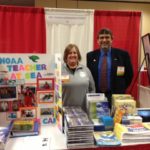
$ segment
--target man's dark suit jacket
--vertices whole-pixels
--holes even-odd
[[[110,86],[112,95],[113,94],[124,94],[126,90],[130,84],[132,80],[133,76],[133,70],[132,66],[128,52],[115,48],[111,48],[111,81]],[[95,82],[96,88],[96,92],[100,92],[98,88],[98,66],[100,54],[100,50],[99,49],[92,51],[88,53],[87,54],[87,66],[90,70],[93,76]],[[124,75],[120,76],[117,75],[117,70],[118,66],[120,67],[124,67],[125,69]]]

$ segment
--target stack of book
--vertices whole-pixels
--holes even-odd
[[[117,138],[121,141],[123,145],[136,144],[140,144],[149,143],[150,139],[150,123],[140,123],[128,125],[125,125],[117,123],[115,125],[114,131]]]
[[[12,129],[12,122],[10,122],[10,124],[6,127],[0,127],[0,150],[4,150],[5,148],[5,146],[9,138],[11,127]]]
[[[23,119],[21,120],[14,120],[12,127],[11,133],[10,137],[15,137],[30,136],[39,135],[40,131],[40,121],[39,119],[35,119],[27,120]]]
[[[68,108],[65,108],[65,130],[67,146],[69,148],[73,148],[92,147],[94,146],[94,142],[93,135],[94,128],[92,123],[89,119],[87,115],[81,108],[77,107],[72,107]]]

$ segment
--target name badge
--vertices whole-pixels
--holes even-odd
[[[125,67],[123,66],[118,66],[117,69],[117,76],[123,76],[125,72]]]
[[[66,82],[64,83],[69,82],[70,78],[69,75],[62,75],[62,77],[61,78],[63,83]]]

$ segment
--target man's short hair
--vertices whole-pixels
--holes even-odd
[[[98,33],[98,37],[96,38],[98,38],[100,34],[107,34],[111,35],[112,39],[113,37],[113,35],[111,30],[107,28],[105,28],[101,29]]]

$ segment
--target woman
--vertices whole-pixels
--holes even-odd
[[[62,66],[62,76],[65,76],[65,82],[63,82],[62,88],[62,92],[63,106],[81,106],[82,109],[86,111],[86,93],[90,93],[95,92],[95,84],[92,76],[91,73],[87,67],[79,63],[81,60],[81,55],[78,48],[75,44],[69,44],[65,49],[64,54],[64,58],[63,56],[64,63]]]

